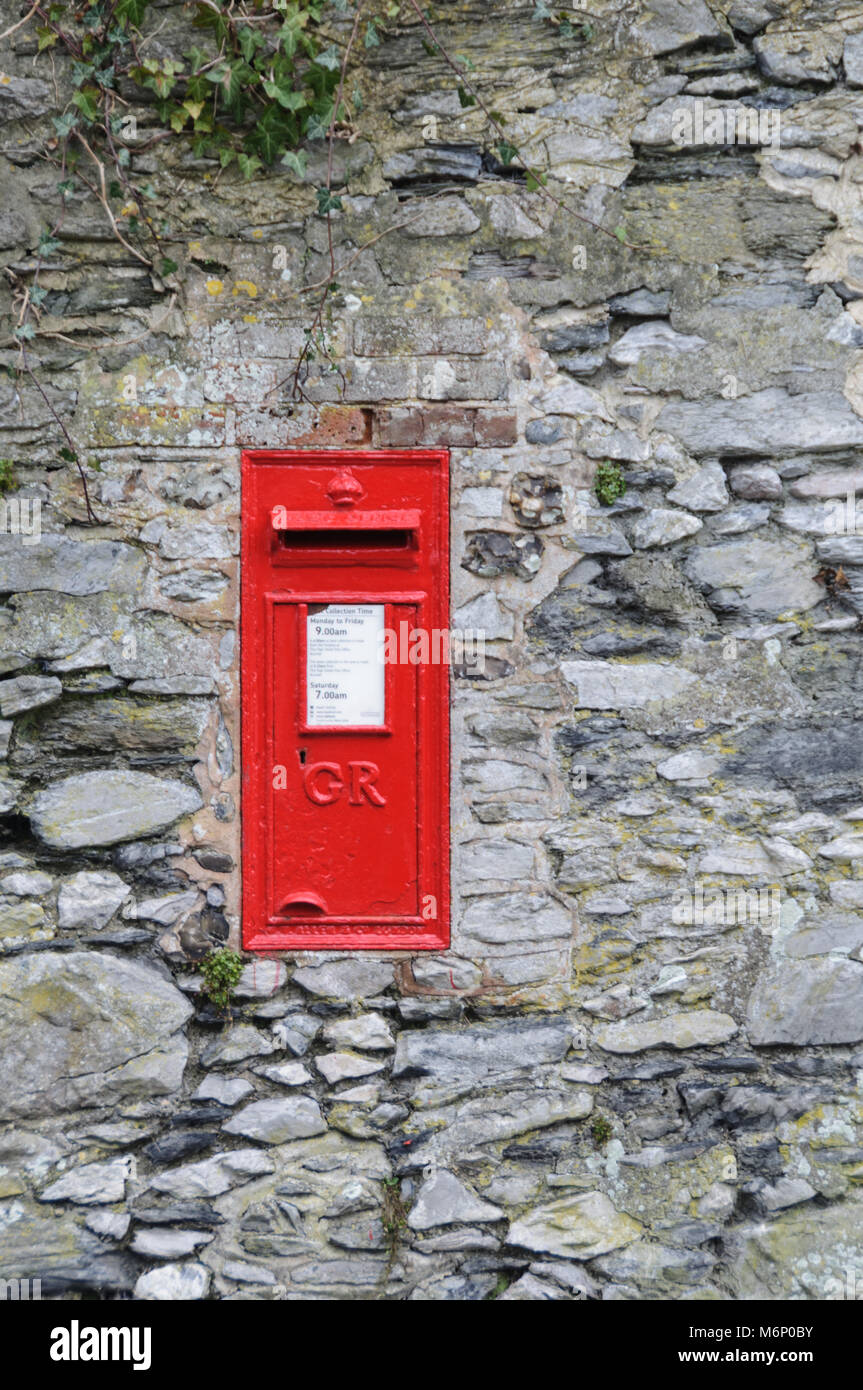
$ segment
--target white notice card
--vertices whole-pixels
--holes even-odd
[[[306,654],[307,706],[306,722],[310,726],[382,726],[385,721],[385,684],[384,639],[385,605],[329,604],[315,607],[318,611],[308,613]]]

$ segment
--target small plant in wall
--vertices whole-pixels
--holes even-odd
[[[239,981],[244,965],[242,956],[238,953],[226,948],[211,953],[202,960],[198,967],[203,977],[201,992],[208,998],[215,1008],[227,1017],[229,1013],[234,991]]]
[[[591,1132],[594,1143],[598,1148],[603,1146],[611,1139],[613,1131],[610,1121],[604,1116],[596,1115],[591,1123]]]
[[[600,503],[604,506],[610,506],[626,493],[626,484],[621,467],[606,459],[598,465],[594,483],[594,491]]]

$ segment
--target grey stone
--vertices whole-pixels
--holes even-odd
[[[566,1259],[588,1260],[631,1243],[641,1235],[642,1225],[618,1210],[605,1194],[595,1191],[564,1198],[535,1208],[512,1224],[508,1239],[510,1245]]]
[[[467,906],[462,916],[462,932],[476,942],[488,945],[522,942],[570,941],[572,934],[572,919],[570,913],[558,902],[545,893],[521,891],[500,896],[496,895],[477,899]]]
[[[585,554],[607,555],[624,558],[632,554],[632,549],[622,531],[606,516],[597,512],[585,512],[580,508],[574,519],[574,528],[571,539],[575,548]]]
[[[635,365],[646,355],[674,356],[699,350],[707,345],[706,340],[696,335],[685,335],[675,332],[667,322],[658,320],[639,324],[628,330],[609,351],[609,358],[618,365]]]
[[[188,1046],[178,1032],[193,1010],[173,984],[147,965],[89,952],[28,954],[0,965],[0,1117],[54,1115],[71,1108],[171,1094],[180,1087]]]
[[[685,511],[662,508],[653,508],[637,519],[633,526],[632,537],[634,546],[639,550],[668,545],[696,533],[702,526],[700,519]]]
[[[783,84],[796,85],[807,83],[829,84],[835,79],[841,48],[841,40],[827,31],[795,29],[774,31],[754,39],[753,48],[761,71],[767,78]]]
[[[669,1047],[676,1050],[702,1046],[711,1046],[727,1041],[737,1033],[737,1024],[729,1015],[707,1009],[701,1009],[658,1018],[612,1023],[596,1032],[596,1041],[603,1050],[619,1054],[635,1053],[658,1047]]]
[[[455,196],[435,200],[425,207],[410,203],[403,206],[403,220],[410,218],[410,224],[405,227],[405,234],[411,237],[438,237],[461,236],[473,233],[480,227],[480,219],[464,199]]]
[[[206,1298],[211,1282],[211,1272],[203,1265],[195,1262],[183,1264],[165,1264],[140,1276],[135,1285],[134,1298],[140,1301],[196,1301]]]
[[[863,1271],[863,1203],[853,1198],[818,1208],[794,1209],[770,1222],[761,1221],[734,1229],[731,1269],[735,1287],[741,1298],[769,1301],[805,1300],[812,1301],[854,1299]]]
[[[416,1104],[429,1105],[423,1116],[430,1131],[412,1150],[414,1158],[428,1158],[453,1163],[479,1145],[494,1144],[539,1130],[586,1118],[593,1110],[593,1097],[587,1092],[558,1091],[550,1089],[527,1091],[508,1089],[473,1099],[459,1100],[457,1115],[449,1103],[435,1109],[438,1100],[447,1100],[470,1088],[470,1077],[465,1077],[461,1086],[443,1092],[422,1084],[416,1088],[413,1097]]]
[[[87,870],[76,874],[62,883],[58,897],[58,920],[61,928],[68,929],[84,925],[93,930],[99,930],[104,927],[131,892],[129,886],[117,875],[109,871]]]
[[[276,1049],[276,1043],[252,1025],[240,1024],[235,1025],[206,1045],[201,1055],[201,1061],[204,1066],[225,1065],[251,1058],[271,1055]]]
[[[394,1077],[429,1077],[437,1085],[454,1086],[493,1084],[497,1075],[562,1060],[571,1044],[571,1026],[565,1018],[559,1017],[535,1022],[519,1020],[495,1026],[477,1026],[451,1031],[431,1027],[421,1030],[409,1030],[399,1034],[393,1066]]]
[[[131,1243],[131,1249],[135,1253],[149,1259],[179,1259],[210,1243],[214,1238],[214,1233],[191,1230],[175,1230],[155,1228],[136,1232]]]
[[[700,1250],[685,1250],[657,1243],[637,1241],[622,1250],[601,1256],[591,1268],[616,1281],[625,1281],[651,1290],[679,1288],[681,1284],[699,1283],[710,1273],[716,1263],[716,1257]]]
[[[784,538],[779,540],[750,539],[725,542],[696,548],[686,558],[683,568],[689,579],[707,594],[710,602],[726,610],[755,615],[809,610],[823,599],[823,590],[815,581],[809,546],[800,540]]]
[[[766,1210],[771,1212],[785,1209],[816,1197],[815,1189],[803,1178],[783,1177],[774,1184],[764,1187],[759,1194],[760,1201]]]
[[[226,1133],[235,1134],[272,1144],[281,1144],[292,1140],[312,1137],[326,1131],[327,1127],[316,1099],[305,1096],[292,1096],[282,1099],[263,1100],[250,1103],[235,1114],[222,1127]]]
[[[299,968],[293,976],[293,983],[310,993],[318,996],[343,999],[357,999],[379,994],[393,983],[393,964],[386,962],[366,960],[355,957]]]
[[[267,1285],[272,1285],[276,1283],[276,1277],[271,1271],[260,1266],[251,1264],[247,1262],[235,1260],[236,1261],[226,1261],[222,1270],[223,1277],[239,1283]]]
[[[749,502],[727,508],[717,515],[711,518],[710,525],[713,532],[719,535],[730,535],[741,534],[762,526],[768,521],[770,514],[770,504]]]
[[[200,794],[186,783],[130,770],[106,771],[82,773],[52,784],[34,797],[29,813],[33,830],[46,843],[57,849],[73,849],[91,845],[113,844],[162,829],[202,806]]]
[[[53,880],[50,875],[40,871],[26,872],[19,871],[5,876],[0,881],[0,892],[6,895],[11,895],[19,897],[28,897],[43,896],[49,892],[53,885]]]
[[[820,559],[832,565],[863,565],[863,535],[839,536],[817,542],[817,552]]]
[[[125,1213],[102,1211],[94,1211],[85,1219],[85,1227],[98,1235],[108,1239],[121,1240],[125,1238],[131,1223],[131,1217]]]
[[[42,1191],[39,1199],[44,1202],[67,1201],[82,1205],[111,1204],[124,1201],[127,1181],[132,1175],[132,1160],[127,1157],[115,1159],[107,1163],[95,1163],[74,1168]]]
[[[367,1076],[381,1072],[385,1068],[383,1063],[373,1061],[358,1054],[346,1052],[333,1052],[320,1055],[315,1059],[318,1069],[328,1082],[332,1085],[344,1080]]]
[[[21,545],[21,537],[0,531],[0,592],[46,590],[71,595],[83,596],[108,591],[114,594],[138,592],[142,584],[146,565],[145,557],[137,548],[117,541],[76,541],[61,535],[42,535],[37,546]]]
[[[767,464],[741,464],[732,468],[729,473],[729,482],[732,490],[735,494],[748,500],[777,500],[782,498],[783,492],[782,481],[777,471]]]
[[[256,1073],[277,1085],[292,1087],[311,1083],[313,1079],[311,1074],[303,1064],[296,1062],[259,1066],[255,1068]],[[344,1099],[343,1094],[339,1099]]]
[[[512,640],[514,634],[514,619],[512,613],[502,606],[495,595],[489,591],[457,609],[453,615],[454,626],[464,633],[470,632],[483,634],[485,640],[490,641],[498,639]]]
[[[525,428],[525,438],[527,442],[532,444],[547,445],[555,443],[563,437],[564,429],[562,421],[554,416],[548,416],[529,421]]]
[[[199,902],[199,891],[193,888],[182,893],[164,895],[157,898],[145,899],[130,906],[124,915],[136,920],[152,921],[162,926],[173,926],[195,909]]]
[[[692,511],[703,512],[714,512],[722,509],[729,501],[724,470],[716,461],[708,461],[690,478],[680,483],[667,494],[667,500]]]
[[[794,396],[780,388],[770,388],[732,400],[679,402],[666,405],[658,418],[656,428],[673,434],[691,454],[731,457],[756,454],[788,454],[810,449],[826,450],[858,446],[863,442],[863,422],[841,393],[824,391]]]
[[[24,675],[0,682],[0,711],[4,718],[10,718],[25,711],[51,703],[59,698],[62,693],[62,683],[55,677],[28,676]]]
[[[445,1169],[437,1169],[423,1184],[408,1217],[408,1224],[412,1230],[423,1231],[446,1225],[453,1225],[471,1222],[486,1222],[502,1220],[504,1213],[500,1208],[479,1198],[453,1174]]]
[[[687,690],[697,679],[691,672],[671,664],[643,663],[628,665],[600,661],[580,662],[561,662],[561,671],[567,683],[575,687],[577,706],[587,709],[641,708],[655,701],[672,699]]]
[[[211,1100],[222,1106],[230,1107],[235,1105],[252,1093],[253,1087],[249,1082],[239,1078],[224,1077],[217,1073],[213,1073],[205,1078],[192,1095],[192,1100]]]
[[[159,1174],[152,1179],[150,1185],[157,1190],[178,1198],[196,1198],[217,1196],[254,1179],[271,1174],[275,1170],[273,1160],[261,1149],[236,1149],[228,1152],[217,1153],[210,1158],[197,1163],[184,1165]]]
[[[760,976],[749,999],[746,1023],[750,1041],[757,1046],[781,1044],[800,1046],[858,1042],[863,1038],[863,963],[829,957],[785,961],[774,964]]]
[[[667,315],[670,302],[670,295],[668,291],[654,292],[644,288],[623,295],[613,296],[609,302],[611,313],[648,318]]]
[[[91,1291],[104,1298],[109,1293],[131,1293],[138,1271],[138,1262],[124,1253],[108,1249],[99,1234],[84,1227],[80,1213],[71,1211],[51,1211],[20,1199],[4,1204],[2,1213],[3,1229],[0,1244],[0,1279],[41,1279],[42,1295]]]
[[[343,1046],[354,1047],[369,1051],[387,1051],[395,1047],[395,1040],[383,1016],[379,1013],[370,1013],[335,1021],[325,1026],[323,1035],[326,1042],[336,1047]]]
[[[863,31],[845,37],[843,52],[843,62],[846,79],[850,85],[857,87],[863,87]]]
[[[159,580],[159,589],[165,597],[183,602],[207,602],[215,600],[223,593],[229,582],[228,578],[221,571],[202,569],[186,569],[161,576]]]

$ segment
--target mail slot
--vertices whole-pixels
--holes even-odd
[[[446,660],[406,661],[403,632],[429,634],[424,650],[435,652],[434,634],[446,634],[449,622],[448,455],[440,451],[284,452],[248,451],[243,454],[242,641],[243,779],[243,938],[246,949],[439,949],[449,943],[449,672]]]

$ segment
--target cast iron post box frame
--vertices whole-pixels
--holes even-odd
[[[243,945],[251,951],[335,949],[435,950],[449,945],[449,558],[448,451],[439,450],[245,450],[242,457],[241,661],[242,665]],[[340,619],[360,628],[367,617],[384,629],[390,646],[382,680],[383,718],[357,723],[314,720],[308,681],[308,648],[315,632],[341,633]],[[425,650],[412,638],[427,633]]]

